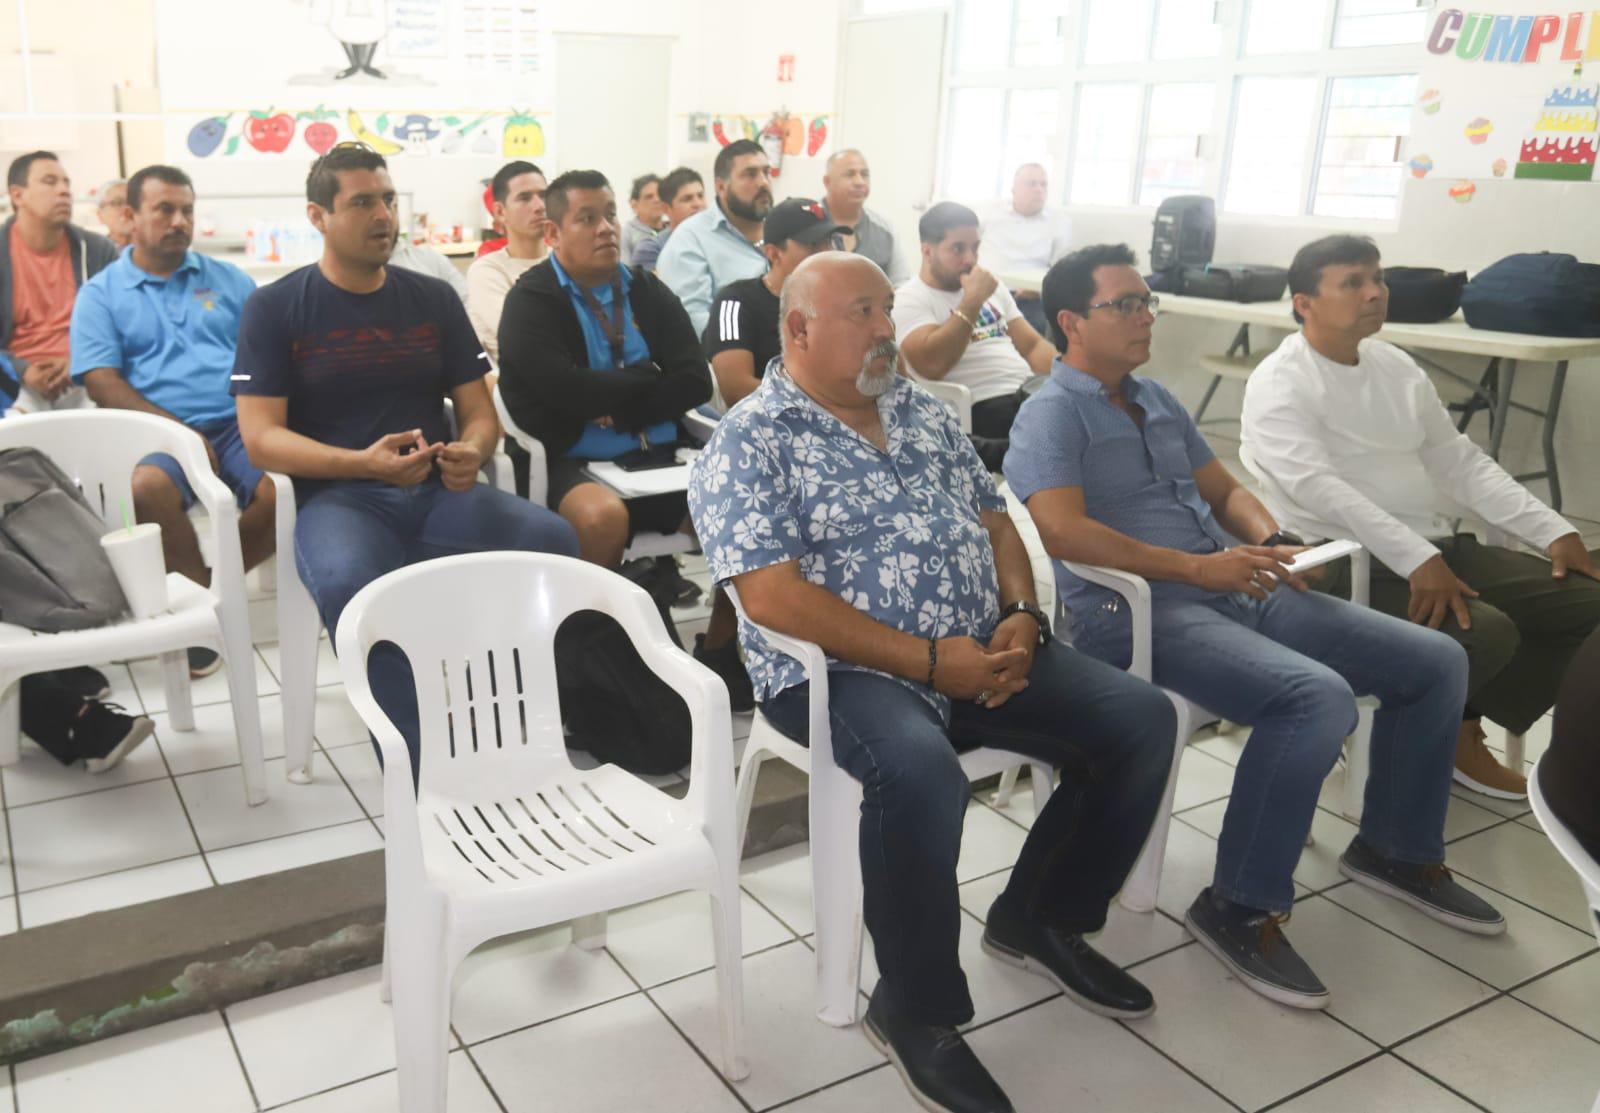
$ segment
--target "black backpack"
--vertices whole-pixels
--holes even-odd
[[[126,612],[127,602],[99,540],[108,530],[66,474],[47,456],[35,448],[21,447],[0,451],[0,620],[44,632],[71,631],[104,625]]]
[[[558,694],[568,746],[587,751],[601,763],[611,763],[636,774],[660,775],[677,771],[690,762],[692,730],[688,707],[678,693],[649,669],[620,625],[607,615],[587,610],[573,613],[558,628],[554,640]],[[622,571],[652,595],[670,636],[678,640],[670,612],[672,589],[666,565],[646,561]]]
[[[1460,302],[1466,322],[1472,327],[1517,333],[1569,337],[1600,337],[1600,265],[1581,263],[1571,254],[1547,253],[1509,255],[1481,271],[1467,283]]]
[[[1395,323],[1434,323],[1448,319],[1459,307],[1467,279],[1466,272],[1448,272],[1438,268],[1392,266],[1384,268],[1384,278],[1390,292],[1386,320]]]

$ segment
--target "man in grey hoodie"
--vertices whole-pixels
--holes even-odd
[[[7,185],[14,216],[0,227],[0,358],[0,369],[9,364],[11,374],[0,371],[0,389],[21,413],[85,405],[84,391],[70,382],[70,323],[78,287],[116,258],[117,248],[107,237],[73,226],[71,181],[55,153],[39,150],[19,156],[9,165]]]

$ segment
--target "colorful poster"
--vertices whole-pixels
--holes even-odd
[[[1550,0],[1495,0],[1485,11],[1436,5],[1425,42],[1425,58],[1407,151],[1409,171],[1418,178],[1434,175],[1464,182],[1480,179],[1580,182],[1594,181],[1600,134],[1600,11],[1551,11]]]

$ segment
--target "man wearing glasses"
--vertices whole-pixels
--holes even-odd
[[[1166,388],[1132,372],[1148,361],[1158,300],[1147,288],[1126,245],[1099,245],[1076,252],[1052,266],[1043,283],[1043,305],[1062,354],[1045,386],[1022,406],[1004,468],[1012,490],[1027,504],[1051,557],[1126,570],[1151,580],[1153,681],[1228,720],[1253,726],[1224,816],[1212,884],[1198,895],[1185,917],[1191,933],[1246,985],[1274,1001],[1300,1008],[1326,1008],[1329,992],[1280,931],[1294,900],[1293,872],[1308,835],[1320,787],[1357,722],[1356,695],[1378,697],[1361,829],[1339,860],[1344,875],[1462,931],[1498,935],[1506,923],[1494,908],[1455,882],[1444,865],[1443,830],[1467,670],[1464,651],[1437,632],[1313,591],[1286,566],[1301,547],[1212,454],[1189,415]],[[1131,661],[1131,617],[1121,598],[1056,566],[1059,592],[1072,613],[1075,646],[1122,667]]]

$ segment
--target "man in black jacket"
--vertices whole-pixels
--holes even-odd
[[[627,501],[586,475],[585,464],[677,440],[680,415],[711,398],[710,374],[697,336],[679,299],[655,275],[622,265],[616,199],[606,178],[597,171],[568,171],[549,184],[545,197],[551,257],[527,271],[506,296],[499,327],[501,394],[511,418],[545,447],[548,479],[547,504],[575,527],[583,558],[609,568],[619,567],[630,536],[638,530],[688,531],[686,494],[678,492]],[[694,655],[725,678],[735,711],[754,706],[749,681],[737,654],[733,608],[718,591],[706,634],[698,638]]]

